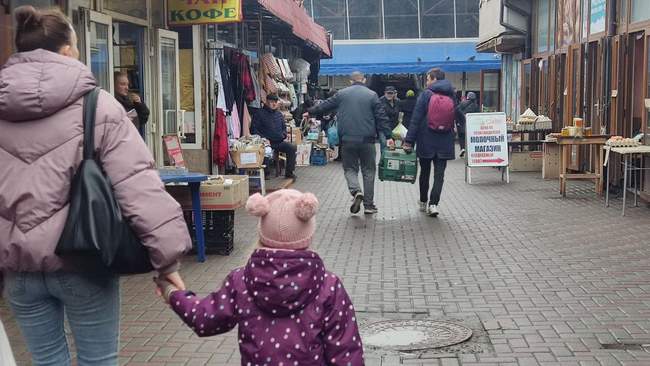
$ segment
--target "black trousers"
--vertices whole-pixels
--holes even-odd
[[[294,173],[296,165],[296,155],[297,149],[296,145],[287,142],[283,142],[273,147],[273,149],[280,152],[285,154],[287,159],[286,164],[286,168],[285,175],[289,176]]]
[[[432,159],[419,159],[421,170],[419,181],[420,193],[420,202],[429,202],[430,205],[438,205],[440,200],[442,190],[444,181],[444,176],[447,164],[447,160],[436,158]],[[434,177],[433,188],[431,191],[429,197],[429,184],[431,173],[431,166],[434,165]]]
[[[466,133],[464,132],[458,132],[458,139],[459,145],[461,149],[465,149],[466,148],[465,144],[466,144],[465,138],[466,140]]]

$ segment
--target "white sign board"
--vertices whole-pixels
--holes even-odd
[[[505,113],[500,112],[496,113],[471,113],[466,115],[466,125],[467,167],[501,167],[509,165],[506,119]]]

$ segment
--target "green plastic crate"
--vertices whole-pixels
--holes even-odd
[[[415,183],[417,175],[417,158],[414,151],[408,154],[401,149],[394,150],[384,150],[381,155],[381,159],[379,165],[379,179],[382,181],[389,181]]]

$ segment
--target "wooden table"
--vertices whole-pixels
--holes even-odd
[[[595,190],[598,195],[602,195],[603,191],[603,151],[601,147],[605,145],[605,143],[609,136],[601,135],[577,137],[570,137],[558,136],[557,140],[560,150],[560,167],[559,171],[560,191],[563,197],[566,197],[566,185],[568,180],[593,180],[595,184]],[[568,169],[570,158],[571,147],[575,145],[582,146],[589,146],[594,155],[598,159],[594,172],[568,173]]]

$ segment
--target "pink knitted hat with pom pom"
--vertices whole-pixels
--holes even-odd
[[[296,250],[305,249],[310,246],[316,227],[315,217],[319,204],[317,198],[311,193],[304,193],[291,189],[284,189],[273,192],[265,197],[259,194],[255,194],[249,198],[246,207],[247,211],[252,215],[260,217],[259,232],[261,244],[265,247],[281,249],[291,249]]]

